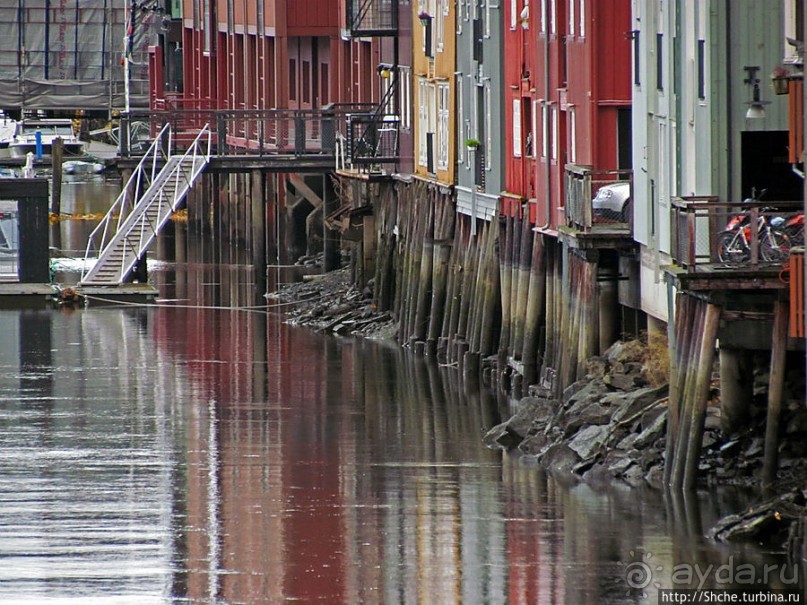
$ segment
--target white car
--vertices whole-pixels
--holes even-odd
[[[624,182],[620,182],[602,186],[597,192],[592,202],[592,212],[593,222],[597,223],[614,222],[628,222],[630,217],[631,200],[630,183]]]

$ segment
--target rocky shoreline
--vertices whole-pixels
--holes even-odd
[[[483,442],[489,447],[518,451],[521,455],[536,460],[553,474],[597,484],[619,481],[635,486],[645,484],[663,490],[668,385],[659,380],[659,373],[653,369],[646,344],[636,340],[615,343],[604,355],[587,360],[587,377],[567,388],[558,401],[541,388],[531,387],[528,395],[517,402],[514,416],[486,432]],[[742,513],[723,518],[708,534],[714,540],[762,540],[788,549],[792,557],[802,559],[807,555],[807,415],[803,399],[804,383],[789,385],[783,411],[779,478],[775,485],[767,487],[759,503]],[[378,339],[394,339],[398,326],[389,312],[378,313],[372,303],[372,284],[361,291],[350,284],[348,268],[311,277],[301,282],[286,285],[273,296],[289,323],[328,333]],[[740,434],[724,435],[721,429],[719,381],[714,377],[704,432],[699,480],[701,485],[730,484],[759,488],[765,430],[766,376],[758,376],[751,424]]]

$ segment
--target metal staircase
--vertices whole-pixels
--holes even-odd
[[[210,160],[211,136],[209,125],[204,127],[183,155],[171,155],[172,135],[170,124],[166,124],[157,136],[125,185],[122,192],[103,219],[90,235],[85,255],[85,265],[79,285],[104,286],[119,285],[127,279],[139,259],[143,258],[150,244],[175,211]],[[90,267],[88,261],[95,253],[99,257]]]

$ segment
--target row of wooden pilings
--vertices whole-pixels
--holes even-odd
[[[398,341],[423,354],[460,367],[464,374],[476,374],[483,359],[495,359],[495,376],[512,381],[513,393],[520,393],[520,386],[539,384],[556,396],[575,381],[585,377],[587,359],[604,351],[619,335],[614,322],[616,271],[604,263],[596,251],[578,250],[535,229],[522,209],[485,220],[458,213],[453,192],[414,178],[411,182],[383,182],[371,197],[375,229],[373,278],[376,308],[391,311],[398,321]],[[696,481],[722,308],[717,302],[688,293],[678,293],[675,305],[675,319],[670,341],[670,387],[664,481],[676,489],[691,489]],[[258,244],[266,234],[276,232],[277,211],[265,212],[267,202],[275,203],[276,183],[257,174],[246,174],[204,183],[210,188],[199,200],[217,200],[218,212],[212,212],[212,205],[193,205],[192,220],[208,224],[225,239],[248,244],[254,255],[266,259],[270,249]],[[787,340],[788,307],[784,302],[775,306],[763,482],[769,483],[776,477],[778,430]],[[235,258],[220,257],[220,263],[238,262]],[[271,246],[283,246],[282,237]]]
[[[716,302],[688,293],[678,293],[676,303],[670,372],[670,388],[668,410],[668,424],[665,463],[665,483],[676,489],[692,489],[695,485],[701,451],[707,407],[710,396],[715,353],[722,306]],[[784,301],[774,303],[774,319],[772,336],[770,372],[762,478],[762,485],[769,485],[775,480],[778,463],[779,429],[786,359],[789,307]]]
[[[412,183],[394,183],[382,187],[374,202],[376,234],[375,302],[379,310],[391,310],[399,322],[398,341],[469,372],[477,371],[482,359],[495,356],[499,376],[511,376],[525,386],[540,382],[556,393],[585,375],[585,360],[599,352],[598,263],[584,254],[568,251],[555,239],[538,232],[523,211],[485,220],[458,213],[452,193],[415,179]]]
[[[478,371],[481,359],[495,357],[498,377],[511,377],[524,385],[540,384],[558,397],[566,387],[586,376],[586,360],[601,353],[620,336],[615,321],[617,270],[604,264],[598,252],[575,249],[536,230],[523,211],[483,220],[457,213],[452,193],[417,180],[383,186],[375,202],[376,236],[375,296],[378,309],[392,311],[399,320],[398,341],[470,373]],[[678,293],[671,342],[669,414],[665,460],[665,480],[672,488],[688,490],[695,486],[714,365],[721,305],[688,293]],[[780,406],[786,351],[787,305],[779,303],[775,315],[763,481],[769,484],[776,476]]]

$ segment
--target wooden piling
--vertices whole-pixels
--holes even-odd
[[[774,305],[774,318],[768,391],[768,404],[764,450],[762,481],[764,486],[768,486],[774,482],[776,478],[778,462],[779,435],[779,428],[785,372],[789,313],[789,305],[785,302],[777,300]]]
[[[583,278],[581,286],[580,322],[579,355],[576,379],[582,378],[586,372],[585,366],[588,359],[598,354],[599,344],[599,316],[597,292],[598,263],[585,260],[583,267]]]
[[[514,229],[513,220],[511,216],[500,218],[504,223],[504,231],[500,230],[500,237],[500,251],[504,255],[500,260],[501,265],[500,272],[501,295],[502,301],[502,326],[500,334],[499,351],[499,368],[504,367],[510,343],[512,325],[511,321],[512,313],[511,299],[512,289],[512,264]]]
[[[533,241],[526,309],[525,314],[524,335],[522,351],[522,358],[526,384],[534,384],[537,379],[541,329],[546,320],[544,303],[546,299],[545,288],[546,283],[545,268],[545,258],[543,242],[543,236],[535,232],[531,234]]]
[[[700,361],[698,357],[703,335],[705,315],[705,302],[690,296],[685,296],[688,300],[688,316],[692,326],[691,330],[687,330],[688,337],[680,367],[683,374],[679,379],[680,389],[680,403],[678,411],[678,427],[675,445],[671,479],[671,484],[675,489],[679,489],[683,486],[687,455],[689,450],[692,416],[696,379]]]
[[[481,355],[486,356],[494,353],[496,331],[501,311],[497,305],[501,298],[500,289],[497,251],[498,233],[498,221],[492,221],[487,225],[486,258],[485,279],[482,303],[482,317],[479,350]]]
[[[709,396],[710,385],[713,366],[717,333],[721,311],[720,306],[707,302],[699,353],[699,361],[692,402],[690,405],[691,415],[689,430],[687,455],[682,487],[686,490],[692,490],[695,485],[702,446],[704,424]]]
[[[53,139],[51,149],[52,164],[51,195],[51,212],[58,217],[61,213],[62,172],[64,143],[61,137],[57,137]]]
[[[435,350],[442,326],[446,307],[447,289],[449,269],[449,261],[451,249],[451,238],[453,234],[455,213],[453,205],[446,200],[442,195],[436,212],[434,232],[432,290],[431,309],[429,315],[429,324],[427,334],[427,351]]]
[[[513,342],[511,349],[511,355],[518,360],[522,359],[523,346],[526,321],[526,314],[531,273],[531,263],[533,255],[534,239],[529,218],[524,212],[521,219],[520,252],[517,270],[518,276],[516,295],[516,301]]]
[[[459,319],[461,300],[462,274],[463,268],[462,264],[467,247],[466,242],[466,235],[468,228],[468,216],[458,216],[455,230],[449,263],[448,292],[448,309],[444,315],[441,336],[444,343],[445,353],[445,362],[449,363],[454,361],[452,345],[455,341]]]
[[[255,290],[257,295],[262,296],[267,290],[266,272],[267,268],[266,257],[266,210],[263,173],[259,170],[253,170],[251,174],[251,225],[252,229],[251,238],[252,262],[254,272]]]
[[[435,202],[428,204],[421,217],[421,225],[417,236],[422,240],[420,262],[418,277],[418,290],[415,314],[415,321],[412,331],[411,338],[416,341],[422,341],[426,339],[429,322],[429,306],[432,296],[432,283],[434,260],[434,228]]]

